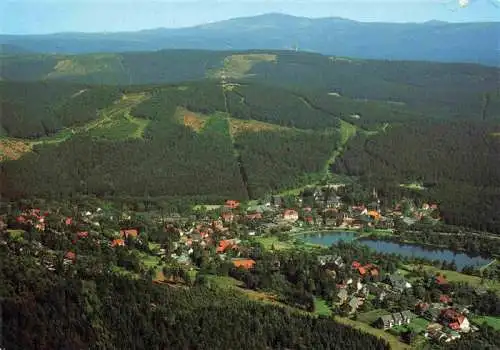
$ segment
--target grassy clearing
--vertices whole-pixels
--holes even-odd
[[[363,322],[357,321],[352,320],[346,317],[334,316],[334,320],[338,322],[352,327],[357,329],[361,331],[375,336],[379,338],[383,339],[389,343],[392,350],[404,350],[411,349],[411,347],[399,341],[397,337],[393,335],[380,329],[374,328]]]
[[[65,76],[75,76],[86,75],[94,73],[109,71],[116,71],[117,69],[121,69],[121,64],[120,57],[115,54],[91,54],[93,55],[70,56],[70,58],[65,58],[58,61],[53,71],[48,74],[46,78],[57,78]]]
[[[149,120],[134,117],[130,115],[131,109],[135,106],[148,98],[144,92],[125,95],[111,106],[100,111],[100,117],[82,126],[66,128],[51,136],[39,138],[34,141],[17,141],[26,143],[25,151],[30,151],[35,145],[46,144],[56,144],[67,140],[76,134],[83,133],[88,133],[93,136],[102,138],[111,139],[142,138],[146,127],[149,123]]]
[[[112,140],[119,139],[124,139],[129,137],[132,135],[137,135],[138,131],[138,125],[125,119],[121,119],[119,120],[111,120],[103,124],[99,127],[91,130],[90,133],[91,136],[96,137]]]
[[[381,316],[389,314],[390,313],[386,310],[382,309],[375,309],[377,310],[368,311],[370,312],[359,313],[357,317],[357,320],[365,323],[369,325],[370,325]]]
[[[279,125],[267,123],[262,122],[253,120],[243,120],[231,118],[230,121],[230,131],[231,135],[235,136],[242,133],[247,132],[273,131],[290,130],[289,128],[279,126]]]
[[[410,183],[408,184],[400,184],[400,187],[406,188],[408,189],[421,191],[426,189],[422,184],[416,183]]]
[[[216,112],[210,116],[206,123],[204,125],[202,132],[211,132],[219,134],[223,136],[230,136],[229,127],[228,114],[223,112]]]
[[[149,120],[134,117],[130,115],[131,109],[135,106],[148,98],[148,96],[144,93],[136,93],[134,94],[129,94],[124,96],[112,106],[101,111],[99,119],[88,124],[79,130],[81,132],[88,132],[93,136],[111,139],[142,138],[146,127],[149,123]]]
[[[293,248],[293,243],[289,242],[280,241],[278,237],[276,236],[267,236],[263,237],[258,237],[254,238],[260,243],[263,244],[263,245],[266,250],[270,250],[274,245],[275,250],[280,250],[289,249]]]
[[[419,270],[420,268],[432,274],[436,274],[438,273],[446,276],[447,280],[450,282],[463,282],[468,284],[474,287],[485,287],[493,290],[500,295],[500,282],[498,281],[486,279],[482,280],[480,277],[467,275],[459,272],[448,270],[444,270],[436,268],[432,266],[426,265],[405,265],[402,270],[406,270],[410,272],[414,270]]]
[[[12,229],[7,229],[7,231],[10,235],[11,237],[15,239],[19,238],[23,238],[24,236],[25,231],[24,230]]]
[[[332,311],[325,300],[321,298],[315,298],[314,302],[315,308],[315,314],[323,316],[330,316],[332,315]]]
[[[354,125],[349,123],[342,120],[341,119],[340,124],[341,144],[344,145],[355,135],[357,131],[357,127]]]
[[[184,125],[192,129],[196,132],[200,132],[204,127],[207,121],[208,121],[208,117],[199,113],[195,113],[181,107],[177,107],[174,118],[180,122]]]
[[[15,160],[20,158],[24,154],[32,150],[28,142],[23,141],[14,139],[6,138],[2,138],[0,141],[0,161],[11,160]]]
[[[426,330],[430,322],[423,318],[419,317],[414,319],[413,319],[409,325],[409,327],[417,333],[420,333]]]
[[[499,331],[500,331],[500,317],[488,316],[477,316],[472,318],[473,322],[479,325],[483,325],[485,323],[490,326]]]
[[[208,77],[213,78],[233,78],[237,79],[246,77],[254,65],[261,62],[275,62],[277,58],[276,55],[270,54],[238,54],[226,57],[224,60],[223,68],[208,73]]]

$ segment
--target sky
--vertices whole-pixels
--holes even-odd
[[[233,18],[251,16],[268,13],[281,13],[314,18],[323,17],[339,17],[368,22],[423,22],[431,20],[437,20],[453,22],[500,21],[500,0],[313,0],[186,0],[182,1],[176,0],[0,0],[0,34],[42,34],[60,32],[107,32],[130,31],[163,27],[170,28],[191,26]],[[458,2],[469,3],[461,8]]]

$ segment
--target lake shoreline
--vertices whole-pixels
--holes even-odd
[[[484,257],[478,254],[473,255],[463,251],[457,250],[453,250],[447,247],[439,246],[416,242],[408,242],[390,238],[394,237],[384,232],[384,235],[367,235],[362,232],[350,230],[336,229],[337,230],[326,229],[324,230],[311,230],[292,233],[294,237],[302,236],[302,240],[306,243],[326,247],[341,241],[352,242],[358,242],[371,249],[381,253],[398,254],[409,257],[415,257],[431,261],[445,261],[449,263],[455,263],[460,271],[466,266],[472,266],[477,269],[489,263],[496,258],[493,256]],[[310,237],[305,236],[310,235]]]

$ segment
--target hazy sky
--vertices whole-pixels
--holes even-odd
[[[327,0],[320,1],[291,0],[187,0],[181,1],[161,0],[0,0],[0,32],[13,34],[36,33],[48,33],[70,31],[80,31],[89,32],[134,30],[164,27],[182,27],[217,21],[237,17],[250,16],[272,12],[277,12],[306,17],[341,17],[363,21],[406,22],[421,22],[435,19],[454,22],[475,21],[500,21],[500,0],[469,0],[469,5],[463,9],[458,6],[459,0]],[[497,8],[492,3],[498,3]]]

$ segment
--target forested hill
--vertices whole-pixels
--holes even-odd
[[[64,263],[57,263],[57,272],[49,271],[45,266],[52,253],[40,252],[32,244],[10,243],[0,245],[0,276],[2,283],[0,290],[1,301],[2,335],[0,345],[8,350],[41,349],[269,349],[325,349],[352,350],[361,349],[388,350],[389,346],[385,341],[338,323],[327,317],[318,317],[272,305],[250,301],[240,294],[218,288],[211,288],[200,285],[187,288],[152,284],[151,278],[131,278],[127,275],[107,272],[95,273],[102,266],[109,268],[116,257],[110,248],[92,247],[92,254],[78,254],[78,267],[60,268]],[[134,256],[131,252],[123,250],[120,256]]]
[[[0,55],[1,78],[6,81],[46,81],[59,80],[76,83],[116,85],[133,85],[178,83],[209,78],[218,81],[257,83],[298,90],[303,94],[318,92],[327,100],[334,100],[336,95],[363,100],[375,100],[399,106],[406,105],[409,109],[423,113],[429,116],[473,118],[498,114],[492,109],[500,98],[498,87],[499,69],[471,64],[446,64],[423,62],[360,60],[336,57],[328,57],[316,54],[285,51],[224,52],[185,50],[167,50],[167,51],[112,54],[69,55]],[[330,103],[329,101],[320,101],[322,105]]]
[[[500,23],[450,23],[434,21],[423,23],[364,23],[338,18],[309,19],[279,14],[268,14],[254,17],[240,18],[190,28],[145,30],[137,32],[117,33],[61,33],[46,35],[0,35],[0,43],[14,44],[27,50],[44,53],[79,53],[102,52],[149,51],[164,49],[199,49],[222,50],[274,49],[297,49],[331,55],[394,60],[419,60],[453,62],[467,62],[498,66],[500,64],[497,51]]]

